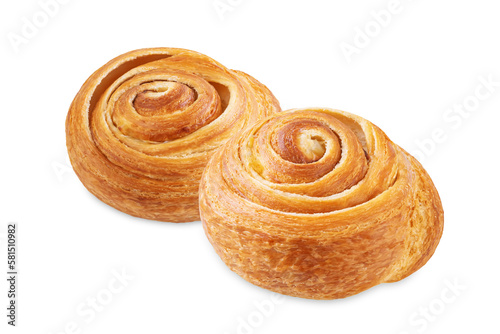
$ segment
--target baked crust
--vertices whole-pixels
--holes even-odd
[[[443,230],[443,209],[438,193],[429,176],[418,161],[390,140],[377,126],[358,116],[338,110],[315,108],[288,110],[262,121],[231,139],[215,153],[205,169],[200,186],[200,212],[206,235],[222,260],[235,272],[251,283],[276,292],[293,296],[316,299],[333,299],[351,296],[383,282],[395,282],[413,273],[427,262],[438,245]]]
[[[199,220],[198,199],[199,179],[208,160],[215,150],[233,135],[258,120],[280,110],[278,102],[266,87],[244,72],[230,70],[209,57],[193,51],[173,48],[151,48],[132,51],[117,57],[106,64],[89,77],[73,100],[66,119],[66,137],[68,153],[74,170],[86,188],[99,199],[113,207],[134,216],[161,221],[180,222]]]

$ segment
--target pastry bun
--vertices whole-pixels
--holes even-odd
[[[103,66],[88,78],[72,102],[66,121],[67,148],[73,168],[85,187],[100,200],[119,210],[134,216],[161,221],[180,222],[199,220],[198,199],[199,179],[208,160],[215,150],[228,140],[231,136],[260,119],[280,110],[278,102],[266,87],[244,72],[230,70],[209,57],[193,51],[173,48],[152,48],[132,51],[117,57]]]
[[[342,111],[323,108],[291,109],[271,116],[232,138],[213,155],[204,172],[200,186],[200,208],[202,223],[209,240],[222,260],[236,273],[251,283],[282,294],[313,299],[332,299],[350,296],[381,283],[399,281],[422,267],[433,254],[439,242],[443,228],[443,209],[438,193],[429,176],[418,161],[389,139],[383,131],[370,122],[358,116]]]

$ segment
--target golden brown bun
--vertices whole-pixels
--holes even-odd
[[[280,110],[278,102],[268,89],[256,80],[243,72],[229,70],[209,57],[193,51],[170,48],[154,48],[132,51],[113,59],[89,77],[76,96],[70,108],[66,122],[66,135],[68,152],[75,172],[88,190],[102,201],[122,211],[134,216],[162,221],[185,222],[199,219],[198,200],[199,179],[208,160],[215,150],[234,134],[270,114]]]
[[[413,273],[426,263],[438,245],[443,230],[443,212],[439,195],[430,178],[419,162],[394,143],[377,127],[363,118],[339,110],[311,108],[289,110],[267,118],[233,138],[214,154],[203,174],[200,186],[200,214],[206,234],[218,254],[229,268],[253,284],[287,295],[316,299],[331,299],[347,297],[384,282],[395,282]]]

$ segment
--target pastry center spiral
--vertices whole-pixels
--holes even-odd
[[[212,84],[202,78],[187,73],[164,70],[156,70],[137,75],[132,79],[125,81],[115,89],[110,98],[106,108],[117,131],[131,139],[152,142],[167,142],[188,136],[216,119],[223,111],[223,106],[217,90]]]
[[[280,131],[275,132],[272,142],[273,149],[285,160],[297,164],[306,164],[313,163],[319,160],[324,156],[328,146],[333,147],[333,145],[326,144],[333,139],[337,139],[335,135],[330,128],[316,121],[311,121],[303,120],[295,120],[288,124],[284,125]]]
[[[196,92],[191,88],[185,85],[174,82],[162,82],[158,83],[155,83],[153,87],[144,90],[138,93],[133,101],[133,105],[137,113],[146,116],[156,115],[164,113],[169,113],[183,109],[190,105],[196,100],[197,96]]]
[[[298,137],[299,148],[303,154],[307,164],[308,163],[315,162],[322,158],[325,154],[326,148],[325,140],[320,136],[312,134],[303,134]]]

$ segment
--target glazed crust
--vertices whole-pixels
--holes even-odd
[[[280,110],[278,102],[266,87],[244,72],[230,70],[209,57],[193,51],[171,48],[153,48],[132,51],[111,60],[88,78],[72,102],[66,121],[66,139],[69,156],[74,170],[86,188],[99,199],[113,207],[134,216],[161,221],[180,222],[199,220],[198,197],[199,179],[210,156],[234,134],[261,119]]]
[[[200,186],[200,212],[206,235],[222,260],[235,272],[251,283],[282,294],[313,299],[333,299],[351,296],[383,282],[396,282],[413,273],[427,262],[438,245],[443,230],[443,209],[438,193],[429,176],[417,160],[391,141],[378,127],[363,118],[339,110],[311,108],[289,110],[267,118],[233,138],[214,154],[203,174]]]

